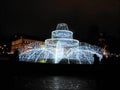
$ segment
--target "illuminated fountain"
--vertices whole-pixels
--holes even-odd
[[[63,23],[59,23],[61,24],[58,24],[55,31],[52,31],[52,37],[50,39],[46,39],[45,41],[45,45],[44,47],[39,45],[35,43],[31,43],[27,45],[20,49],[19,50],[20,52],[19,57],[20,61],[37,62],[43,61],[47,63],[51,63],[51,62],[56,64],[61,62],[63,61],[68,63],[69,65],[72,61],[73,62],[77,64],[93,64],[94,60],[94,54],[96,54],[99,58],[99,60],[101,60],[103,56],[102,55],[102,50],[101,48],[94,45],[92,45],[82,42],[77,41],[79,40],[73,39],[73,32],[69,30],[67,24]],[[31,48],[26,48],[28,47],[33,47]]]

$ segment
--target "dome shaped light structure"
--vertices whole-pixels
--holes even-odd
[[[45,60],[47,62],[51,62],[52,60],[52,63],[56,63],[56,64],[61,62],[64,61],[68,63],[69,65],[71,61],[73,61],[77,64],[93,64],[94,60],[94,59],[93,55],[96,54],[99,58],[100,61],[102,58],[102,51],[101,53],[102,49],[101,48],[94,45],[92,45],[82,42],[77,41],[79,40],[73,39],[73,32],[69,30],[68,25],[64,23],[61,23],[57,25],[56,30],[52,31],[52,35],[50,36],[53,36],[49,39],[46,39],[45,42],[45,47],[42,47],[34,43],[29,44],[27,45],[23,48],[20,49],[20,56],[19,54],[20,61],[28,61],[39,62],[41,60]],[[34,48],[29,49],[25,50],[27,49],[25,47],[27,47],[30,46]]]

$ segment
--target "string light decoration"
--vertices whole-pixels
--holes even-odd
[[[20,51],[19,57],[20,61],[36,62],[40,62],[41,60],[47,63],[48,62],[52,61],[52,63],[57,64],[64,60],[69,64],[70,64],[70,61],[76,61],[76,64],[93,64],[94,62],[94,54],[96,54],[99,58],[99,60],[100,62],[103,57],[102,52],[102,48],[99,47],[94,45],[91,45],[87,43],[83,42],[79,42],[78,40],[74,39],[73,38],[73,32],[69,30],[68,25],[64,23],[61,23],[57,25],[56,30],[52,31],[52,34],[50,39],[46,39],[45,42],[45,46],[40,46],[34,43],[29,44],[22,48],[18,51]],[[24,47],[28,47],[29,46],[33,47],[26,50],[26,48]]]

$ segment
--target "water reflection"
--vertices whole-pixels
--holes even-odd
[[[95,80],[83,79],[77,77],[65,76],[46,76],[48,77],[44,76],[45,77],[41,76],[43,77],[35,77],[37,78],[33,77],[19,77],[13,80],[15,81],[14,85],[14,88],[18,90],[22,89],[37,90],[94,90],[96,88],[96,84]]]

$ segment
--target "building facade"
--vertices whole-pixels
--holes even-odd
[[[12,41],[11,45],[12,43],[11,48],[11,54],[13,54],[16,49],[20,49],[21,48],[25,45],[32,43],[36,43],[40,45],[44,45],[44,42],[42,41],[29,39],[24,38],[20,38],[20,39],[13,41]]]

